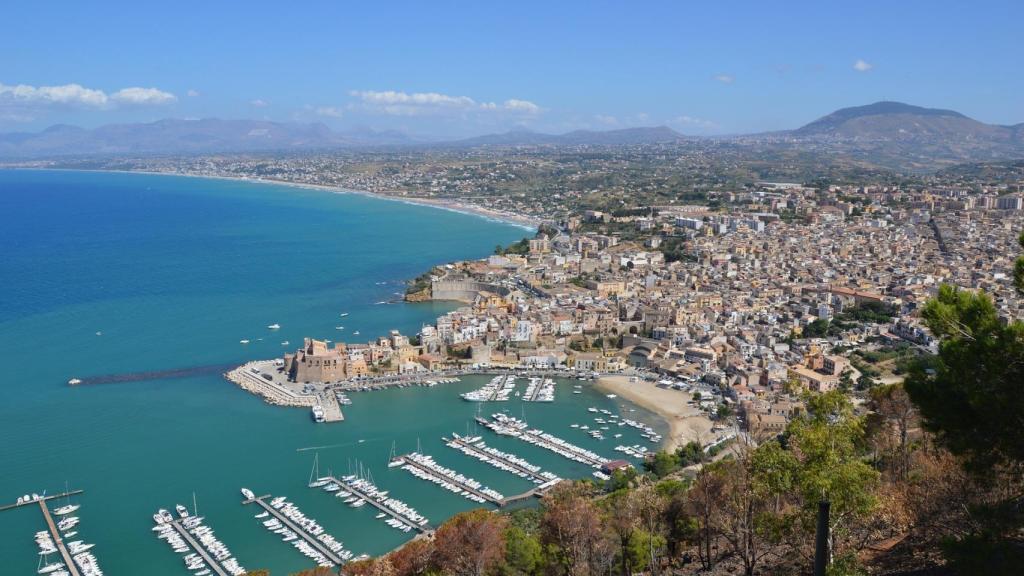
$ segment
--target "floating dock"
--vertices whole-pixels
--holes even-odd
[[[211,557],[206,549],[196,541],[188,531],[184,527],[180,525],[180,519],[174,519],[169,523],[195,552],[198,553],[205,563],[219,576],[232,576],[231,573],[224,569],[220,562]]]
[[[278,510],[264,501],[264,497],[269,499],[270,495],[256,497],[256,498],[244,501],[243,504],[256,503],[291,530],[308,544],[337,566],[343,565],[345,561],[321,542],[303,528],[298,526]]]
[[[43,515],[51,535],[61,555],[67,570],[73,576],[80,576],[80,572],[78,568],[63,542],[62,538],[51,516],[45,499],[40,499],[33,501],[38,503]]]
[[[414,522],[384,505],[360,489],[342,480],[329,475],[328,477],[331,481],[343,487],[344,490],[348,491],[366,501],[366,502],[380,511],[410,527],[414,530],[422,534],[431,534],[435,530],[428,524],[420,525]]]

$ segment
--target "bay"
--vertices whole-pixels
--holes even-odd
[[[397,328],[408,335],[456,305],[450,303],[394,304],[406,281],[435,264],[482,256],[529,233],[519,227],[458,213],[351,194],[247,182],[135,174],[43,171],[0,171],[0,354],[5,368],[0,381],[0,504],[26,493],[82,488],[79,537],[97,545],[93,550],[108,575],[187,575],[180,557],[150,531],[154,511],[197,500],[200,512],[247,569],[268,568],[277,576],[310,567],[310,562],[251,517],[259,511],[240,505],[239,487],[288,497],[356,553],[380,554],[409,538],[375,519],[369,507],[351,510],[331,495],[305,487],[315,453],[322,466],[343,474],[358,461],[372,472],[378,485],[420,510],[435,524],[475,504],[386,465],[392,445],[401,453],[420,447],[439,461],[508,495],[527,490],[530,484],[445,447],[441,435],[469,430],[477,407],[457,395],[485,383],[486,377],[467,377],[457,384],[354,394],[343,424],[316,425],[305,410],[270,407],[211,372],[173,379],[68,387],[69,378],[236,364],[253,359],[277,357],[307,336],[363,342]],[[612,401],[588,387],[573,396],[569,382],[560,382],[555,404],[484,405],[485,413],[504,409],[580,445],[614,457],[612,440],[600,443],[568,425],[589,422],[587,406],[619,410]],[[32,573],[38,561],[32,535],[45,527],[36,506],[0,513],[0,555],[10,573]],[[591,470],[514,439],[487,434],[488,442],[566,477],[587,477]],[[623,443],[638,443],[636,434],[624,428]],[[636,415],[653,423],[653,417],[637,409]]]

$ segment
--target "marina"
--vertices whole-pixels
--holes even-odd
[[[503,374],[494,377],[485,385],[479,389],[464,393],[460,396],[467,401],[482,402],[501,402],[508,401],[515,389],[516,376],[509,374]]]
[[[452,492],[463,496],[473,501],[480,503],[486,502],[501,506],[505,499],[504,495],[484,485],[453,470],[446,468],[435,462],[431,456],[414,452],[409,454],[395,457],[388,466],[394,467],[399,466],[403,469],[422,479],[432,482]]]
[[[367,503],[379,511],[378,520],[387,518],[396,522],[392,526],[405,532],[414,531],[423,534],[431,534],[433,530],[427,518],[421,515],[413,508],[393,497],[388,497],[388,492],[379,490],[369,479],[360,478],[355,475],[350,475],[339,479],[332,476],[318,478],[309,484],[312,488],[325,488],[335,484],[351,494],[347,498],[356,498],[348,504],[355,504],[356,500]],[[335,496],[342,494],[340,489]]]
[[[264,526],[275,532],[281,531],[283,539],[287,542],[291,541],[296,548],[322,566],[340,565],[351,559],[352,553],[344,550],[341,543],[325,532],[319,524],[307,517],[293,504],[286,501],[284,497],[273,498],[269,504],[264,500],[270,496],[254,497],[243,488],[243,494],[249,497],[242,504],[256,503],[278,522],[277,526],[268,520],[263,522]],[[300,546],[300,542],[306,546]],[[258,514],[257,518],[262,520]]]
[[[54,522],[47,505],[45,499],[38,499],[38,504],[44,517],[51,538],[62,558],[64,563],[64,569],[72,576],[90,576],[90,574],[80,571],[76,563],[62,537],[57,526]],[[91,572],[99,576],[103,572]]]
[[[549,482],[556,482],[561,479],[549,472],[542,471],[540,467],[529,463],[523,459],[488,446],[480,437],[460,436],[454,433],[451,439],[442,438],[446,445],[493,466],[521,477],[531,479],[534,483],[543,485]]]
[[[525,402],[554,402],[555,398],[555,381],[549,378],[535,377],[531,377],[521,399]]]
[[[605,464],[608,460],[591,451],[578,446],[539,429],[529,429],[529,425],[524,421],[500,413],[492,415],[493,420],[489,420],[479,417],[474,418],[477,422],[498,434],[515,437],[526,442],[546,449],[569,459],[597,468]]]
[[[153,528],[159,538],[167,541],[177,553],[186,554],[183,559],[187,568],[194,571],[195,576],[205,576],[211,571],[219,576],[242,576],[246,571],[223,543],[215,537],[213,529],[203,524],[203,517],[190,515],[183,506],[177,505],[176,510],[180,516],[176,519],[165,509],[159,510],[153,517],[156,524]]]
[[[2,506],[0,512],[38,504],[48,530],[36,532],[35,538],[40,551],[40,570],[52,576],[103,576],[103,572],[99,567],[96,557],[89,550],[94,546],[81,540],[67,541],[68,538],[76,537],[78,533],[76,528],[80,521],[78,517],[69,515],[81,507],[70,503],[70,496],[82,494],[83,490],[66,491],[48,496],[36,494],[20,496],[15,503]],[[66,498],[67,504],[51,511],[47,502]],[[61,562],[50,563],[46,561],[47,555],[59,552]]]

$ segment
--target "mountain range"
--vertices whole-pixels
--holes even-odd
[[[283,123],[259,120],[168,119],[150,123],[114,124],[88,129],[59,124],[37,133],[21,132],[0,134],[0,158],[12,159],[69,156],[100,156],[229,152],[287,151],[390,146],[505,147],[588,145],[605,146],[704,141],[663,126],[600,131],[581,130],[555,135],[521,129],[449,142],[424,142],[395,131],[377,131],[367,128],[338,132],[322,124]],[[840,109],[794,130],[730,137],[715,137],[714,141],[732,140],[753,146],[792,147],[843,154],[857,161],[900,170],[933,170],[961,162],[1006,160],[1024,158],[1024,123],[1011,126],[985,124],[954,111],[884,101],[868,105]]]

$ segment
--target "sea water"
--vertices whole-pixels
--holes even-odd
[[[274,357],[299,346],[303,337],[364,342],[395,329],[410,335],[456,304],[397,302],[407,280],[437,264],[487,255],[495,244],[506,244],[530,234],[522,228],[467,215],[358,195],[248,182],[151,175],[46,171],[0,171],[0,504],[13,503],[20,494],[83,489],[77,538],[96,544],[92,551],[108,575],[187,575],[182,558],[150,531],[155,510],[197,503],[200,514],[247,569],[268,568],[276,576],[311,567],[311,561],[261,526],[255,506],[241,506],[240,487],[290,499],[355,553],[383,554],[411,537],[376,520],[373,507],[353,509],[328,493],[306,487],[315,455],[322,471],[342,475],[363,466],[380,486],[426,515],[436,525],[456,512],[480,506],[387,464],[392,447],[400,454],[420,449],[442,463],[511,496],[533,485],[444,446],[441,435],[477,432],[490,444],[565,477],[589,477],[592,470],[537,447],[475,428],[476,404],[460,400],[459,394],[484,384],[486,376],[465,377],[456,384],[353,393],[342,424],[313,424],[308,410],[270,406],[211,372],[186,377],[70,387],[68,379],[221,366]],[[572,381],[559,382],[554,404],[510,402],[482,404],[483,415],[502,410],[611,459],[616,444],[644,443],[634,430],[612,426],[601,443],[569,424],[595,424],[589,406],[618,411],[612,400],[584,385],[583,394],[572,394]],[[38,560],[33,534],[46,527],[36,505],[0,513],[0,555],[9,573],[32,574]],[[651,415],[629,406],[630,416],[653,422]]]

